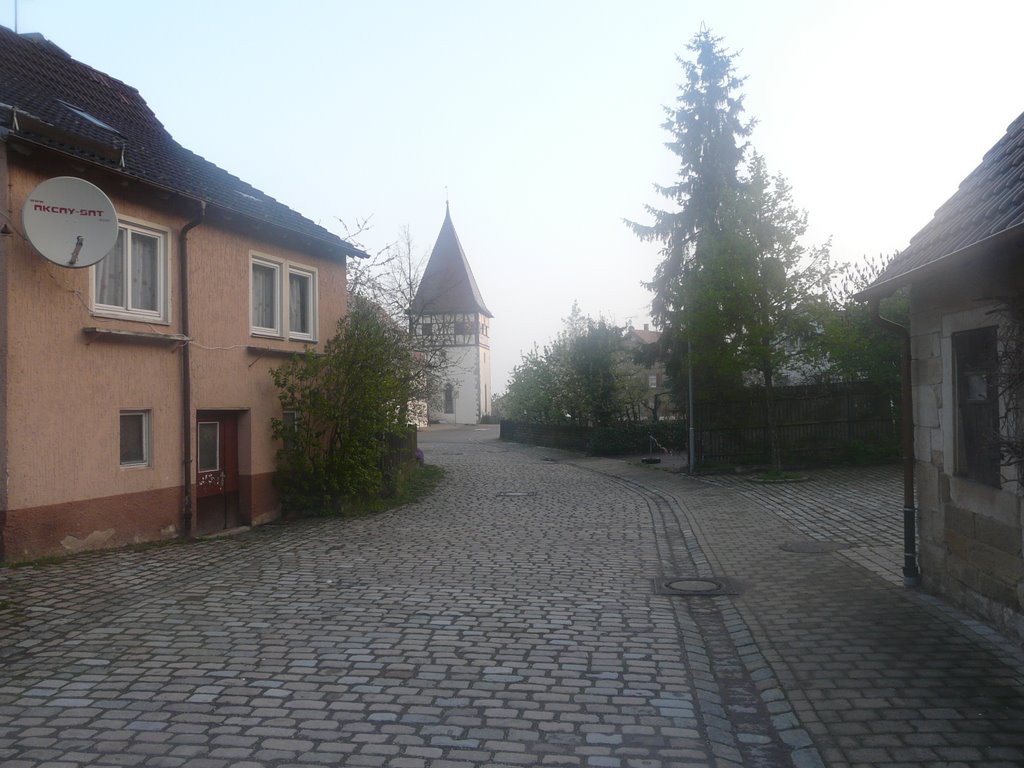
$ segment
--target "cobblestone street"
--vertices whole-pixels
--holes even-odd
[[[899,468],[824,470],[795,485],[757,485],[734,475],[700,479],[621,460],[588,458],[496,441],[496,427],[425,431],[420,439],[427,461],[445,467],[444,484],[424,502],[373,517],[293,522],[194,543],[90,554],[39,567],[0,569],[0,765],[9,768],[45,766],[185,766],[202,768],[323,765],[455,768],[542,766],[673,768],[688,766],[961,766],[993,768],[1024,765],[1024,653],[999,635],[929,596],[903,588]]]

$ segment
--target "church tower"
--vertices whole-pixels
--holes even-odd
[[[446,215],[411,307],[410,327],[414,333],[431,337],[446,351],[447,367],[442,374],[437,401],[428,404],[428,419],[433,422],[456,424],[475,424],[491,412],[491,376],[489,330],[492,315],[485,305],[469,264],[456,232],[446,202]]]

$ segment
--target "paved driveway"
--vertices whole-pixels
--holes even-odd
[[[482,766],[692,766],[939,765],[1004,766],[1024,764],[1024,663],[1018,649],[936,601],[898,587],[899,549],[889,533],[889,516],[898,517],[899,479],[891,472],[825,474],[799,486],[754,486],[732,477],[700,481],[619,461],[588,459],[496,442],[494,429],[429,430],[420,440],[428,460],[446,467],[442,489],[423,503],[367,519],[304,521],[186,545],[88,555],[38,569],[0,569],[0,766],[48,765],[249,766],[330,765],[459,768]],[[842,551],[806,552],[810,541],[848,545]]]

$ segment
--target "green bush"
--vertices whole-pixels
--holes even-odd
[[[291,512],[330,514],[341,512],[348,502],[380,497],[388,477],[389,436],[405,432],[407,411],[417,380],[415,363],[407,334],[370,305],[354,301],[352,310],[339,322],[336,335],[327,341],[321,354],[310,348],[271,372],[283,409],[297,413],[294,422],[272,419],[273,436],[280,441],[275,479],[284,510]]]

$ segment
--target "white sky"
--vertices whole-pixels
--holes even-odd
[[[448,187],[453,221],[491,312],[494,390],[500,392],[521,353],[556,336],[575,299],[585,313],[639,326],[648,321],[650,296],[640,283],[651,278],[658,259],[658,245],[639,243],[621,219],[646,220],[643,204],[665,205],[651,184],[671,182],[678,166],[664,146],[663,105],[673,104],[682,72],[675,59],[703,22],[739,55],[735,65],[745,81],[747,115],[759,121],[750,142],[792,185],[796,202],[810,214],[812,244],[831,237],[836,260],[850,261],[903,248],[1024,108],[1020,92],[1020,31],[1024,26],[1024,2],[1017,0],[758,1],[614,0],[569,1],[404,0],[18,0],[18,31],[42,33],[77,59],[136,87],[177,141],[335,232],[345,234],[337,222],[372,216],[374,227],[362,240],[371,251],[397,238],[400,226],[409,225],[417,251],[429,252],[440,229]],[[0,0],[0,25],[15,27],[15,0]]]

